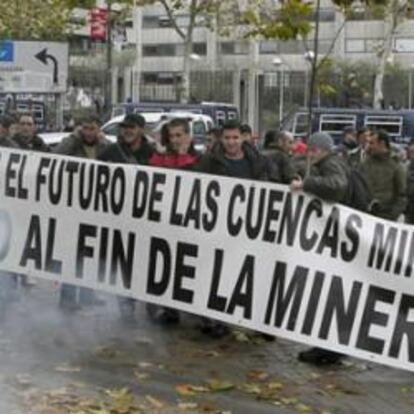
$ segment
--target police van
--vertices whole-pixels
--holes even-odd
[[[325,108],[313,108],[312,125],[312,132],[328,132],[332,137],[337,145],[341,139],[342,135],[344,129],[351,127],[357,130],[365,127],[371,130],[376,130],[381,129],[387,131],[394,143],[407,145],[414,136],[414,110],[385,110],[363,109]],[[296,137],[306,138],[308,127],[308,113],[306,109],[298,111],[283,124],[283,129],[289,130]]]

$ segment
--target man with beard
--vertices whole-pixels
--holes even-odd
[[[82,119],[80,127],[67,137],[55,148],[55,152],[59,154],[90,159],[97,159],[98,156],[110,143],[104,136],[100,130],[100,122],[97,117],[92,116]],[[68,311],[77,310],[82,306],[99,305],[105,303],[96,297],[92,289],[82,287],[78,289],[76,286],[63,284],[61,289],[60,302],[61,308]]]
[[[34,119],[32,115],[28,113],[19,113],[17,119],[17,130],[16,134],[11,138],[17,145],[20,149],[36,151],[43,152],[51,152],[50,148],[36,133]]]
[[[145,118],[138,114],[127,114],[124,118],[120,125],[120,132],[117,143],[110,144],[98,157],[100,160],[109,162],[148,165],[150,159],[154,152],[153,148],[149,143],[144,134]],[[135,319],[135,308],[136,300],[128,297],[119,297],[119,305],[122,319],[126,322],[133,322]]]
[[[13,122],[13,120],[8,116],[1,116],[0,119],[0,147],[2,147],[17,148],[17,144],[12,141],[10,137],[10,128]]]
[[[393,158],[391,152],[391,141],[387,131],[380,130],[371,133],[368,139],[366,150],[367,156],[360,168],[361,173],[366,180],[373,199],[371,206],[371,213],[376,216],[385,219],[396,221],[405,211],[407,203],[407,182],[405,169],[401,163]]]

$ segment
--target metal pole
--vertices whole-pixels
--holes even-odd
[[[408,98],[408,108],[411,109],[412,109],[412,73],[411,68],[409,68],[408,75],[408,81],[409,85],[408,92],[409,93]]]
[[[107,0],[107,60],[105,90],[105,116],[107,116],[112,106],[112,23],[111,12],[112,0]]]
[[[305,81],[304,98],[304,106],[306,109],[308,101],[308,97],[309,85],[308,86],[309,78],[309,74],[308,69],[307,67],[304,73],[305,75]],[[307,65],[307,62],[306,63]]]
[[[280,93],[279,112],[279,125],[283,124],[282,123],[283,118],[284,114],[284,74],[283,63],[280,68]]]
[[[140,100],[140,85],[142,66],[142,12],[141,8],[137,6],[137,0],[134,0],[134,9],[133,13],[134,17],[134,31],[136,38],[136,56],[135,63],[133,71],[133,92],[132,97],[134,102],[138,103]]]

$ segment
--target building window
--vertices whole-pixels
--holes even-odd
[[[194,43],[193,46],[193,53],[200,55],[206,55],[207,53],[207,44],[205,43]]]
[[[143,28],[158,28],[159,26],[159,17],[157,16],[143,16],[142,25]]]
[[[414,38],[398,38],[396,39],[395,40],[395,51],[401,53],[413,53],[414,51]]]
[[[346,40],[346,52],[349,53],[361,53],[365,52],[365,43],[363,39],[354,39],[350,40]]]
[[[278,53],[278,45],[276,41],[261,41],[259,45],[259,53],[262,54],[274,54]]]
[[[176,46],[175,44],[156,44],[152,45],[144,45],[143,48],[143,56],[149,57],[162,56],[166,57],[169,56],[175,56],[177,55]]]
[[[301,54],[306,52],[305,48],[302,42],[294,40],[290,40],[288,41],[280,42],[279,46],[279,53],[284,54]]]
[[[250,43],[241,41],[242,42],[221,42],[220,45],[220,53],[226,55],[239,55],[248,54],[249,52],[249,44]]]
[[[235,43],[233,42],[221,42],[220,45],[220,52],[221,54],[230,55],[235,54]]]

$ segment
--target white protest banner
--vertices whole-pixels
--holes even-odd
[[[414,286],[412,282],[414,257],[414,232],[411,226],[380,220],[342,206],[326,203],[305,194],[292,194],[286,186],[172,170],[126,165],[107,164],[65,157],[12,150],[1,150],[0,163],[0,269],[97,289],[164,305],[308,344],[330,349],[414,372]]]

